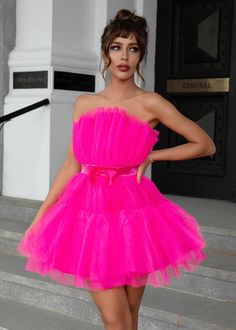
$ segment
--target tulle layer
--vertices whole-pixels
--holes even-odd
[[[106,197],[108,186],[98,182],[90,196],[90,207],[86,210],[88,203],[86,194],[82,194],[79,187],[85,192],[89,190],[90,184],[86,175],[80,174],[74,176],[61,195],[58,202],[50,207],[32,229],[25,234],[17,248],[18,252],[28,258],[24,270],[36,272],[43,276],[47,275],[60,284],[89,289],[95,291],[120,286],[127,284],[135,287],[146,285],[157,287],[168,285],[171,277],[179,277],[181,270],[192,271],[207,257],[203,250],[206,244],[196,219],[179,206],[164,197],[147,177],[143,176],[141,184],[136,183],[136,176],[126,178],[120,178],[116,181],[126,180],[126,190],[134,197],[129,199],[131,206],[125,203],[126,196],[122,199],[125,207],[117,209],[117,205],[113,201],[113,208],[105,208],[111,212],[102,212],[101,206],[94,210],[99,191],[103,185],[102,195]],[[156,201],[156,205],[137,206],[138,199],[143,200]],[[115,194],[115,183],[110,188]],[[69,194],[73,186],[74,192]]]

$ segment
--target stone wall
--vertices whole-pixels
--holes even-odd
[[[15,45],[16,29],[16,0],[0,0],[0,116],[4,115],[3,114],[3,108],[4,98],[7,94],[9,89],[9,78],[8,59],[9,53]],[[3,129],[0,132],[0,195],[2,190],[2,174],[3,152]]]

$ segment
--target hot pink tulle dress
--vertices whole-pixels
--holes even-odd
[[[153,182],[144,173],[140,183],[137,182],[137,168],[146,158],[158,140],[159,132],[147,123],[130,114],[124,109],[116,107],[97,107],[81,115],[79,120],[73,121],[72,129],[73,153],[83,169],[70,178],[55,203],[51,205],[32,228],[25,233],[17,247],[17,252],[27,257],[25,271],[36,272],[43,276],[47,275],[60,284],[89,289],[95,291],[121,286],[126,284],[136,287],[146,285],[157,287],[168,285],[170,277],[179,277],[181,270],[192,271],[207,257],[202,250],[206,245],[197,220],[182,208],[163,196]]]

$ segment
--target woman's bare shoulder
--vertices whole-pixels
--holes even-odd
[[[159,109],[166,105],[166,104],[170,102],[161,95],[156,92],[152,91],[145,91],[142,95],[142,103],[144,108],[150,112],[154,113],[152,114],[157,114],[158,110]]]
[[[150,105],[149,106],[153,104],[154,103],[159,102],[157,103],[162,102],[168,101],[163,97],[163,96],[158,93],[154,91],[145,91],[142,96],[142,99],[146,106]]]
[[[89,102],[91,102],[93,95],[94,94],[89,94],[89,93],[87,94],[82,94],[78,96],[77,97],[75,101],[75,106],[78,107],[83,108],[83,106],[87,104]]]
[[[86,94],[82,94],[78,96],[77,97],[74,104],[73,117],[73,119],[77,119],[84,113],[93,108],[94,102],[94,94],[90,94],[88,93]]]
[[[176,116],[180,117],[181,115],[180,111],[176,108],[174,104],[167,99],[161,95],[155,92],[147,92],[143,97],[143,104],[145,108],[161,121],[162,120],[166,120],[167,117],[176,118]]]
[[[98,103],[103,97],[103,95],[99,93],[90,93],[92,94],[86,93],[88,94],[82,94],[77,97],[76,102],[80,107],[86,106],[86,108],[88,108],[92,107]]]

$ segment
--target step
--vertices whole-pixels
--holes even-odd
[[[235,310],[236,304],[234,303],[222,301],[178,291],[174,291],[171,287],[160,288],[154,289],[150,287],[146,287],[142,301],[142,305],[146,308],[148,308],[147,312],[150,318],[154,315],[157,319],[166,320],[180,326],[181,330],[183,326],[189,329],[203,330],[216,329],[222,330],[225,329],[235,329],[236,319]]]
[[[221,248],[236,253],[236,204],[226,200],[219,200],[200,198],[184,196],[170,195],[164,195],[168,198],[174,202],[182,207],[196,218],[201,228],[201,230],[207,242],[208,246],[217,249]]]
[[[205,261],[202,262],[194,272],[183,271],[180,277],[171,279],[172,287],[178,290],[193,293],[205,295],[209,297],[233,302],[236,301],[236,292],[235,288],[236,280],[236,254],[229,253],[227,250],[221,249],[215,250],[208,247],[204,250],[207,257]],[[16,249],[17,245],[27,226],[27,224],[23,222],[6,219],[0,219],[0,252],[4,254],[11,254],[16,256],[20,256]],[[24,269],[22,265],[20,265],[21,269]],[[21,232],[15,232],[16,230]]]
[[[212,248],[220,252],[229,254],[236,255],[236,230],[227,228],[216,227],[221,224],[214,223],[215,227],[213,226],[208,226],[200,225],[203,235],[207,243],[208,247]],[[19,233],[23,234],[30,224],[32,220],[28,219],[27,221],[18,219],[17,220],[0,216],[0,239],[6,237],[14,240],[14,238],[20,239]],[[236,224],[236,218],[235,221]]]
[[[201,226],[216,227],[222,228],[235,231],[236,229],[236,203],[231,202],[226,200],[219,200],[200,198],[184,196],[170,195],[164,195],[168,198],[182,207],[187,211],[197,218],[198,221]]]
[[[18,244],[24,233],[29,226],[29,223],[23,221],[7,219],[5,218],[0,218],[0,252],[14,254],[14,255],[18,255],[16,248]]]
[[[194,273],[182,272],[180,278],[171,280],[171,286],[154,290],[150,287],[146,286],[143,302],[147,298],[145,305],[142,304],[142,315],[140,321],[142,329],[174,329],[180,325],[182,329],[235,329],[231,326],[236,323],[231,306],[235,307],[235,257],[236,251],[235,218],[236,204],[225,201],[218,201],[187,197],[166,195],[166,197],[172,200],[184,208],[196,217],[208,244],[206,249],[207,259],[198,267]],[[8,258],[14,257],[25,260],[17,254],[14,256],[16,246],[40,206],[41,202],[12,198],[0,197],[0,245],[0,250]],[[86,290],[60,286],[47,277],[42,277],[37,274],[24,271],[24,260],[22,264],[22,274],[12,272],[8,267],[9,273],[4,271],[0,273],[0,286],[6,286],[11,294],[12,286],[18,292],[24,291],[21,286],[27,286],[27,292],[33,292],[31,296],[39,294],[39,301],[42,296],[42,282],[46,285],[43,291],[45,299],[58,299],[58,292],[63,293],[62,300],[65,306],[71,306],[67,299],[73,289],[86,295]],[[176,297],[182,297],[183,306],[192,306],[191,301],[196,301],[196,306],[193,302],[193,315],[180,312],[176,313],[168,310],[168,304],[173,301],[178,304]],[[220,321],[219,316],[227,315],[228,320]],[[165,297],[168,297],[167,307],[162,306]],[[149,306],[150,298],[153,294],[153,303]],[[155,304],[160,300],[161,305],[158,309]],[[0,257],[0,270],[2,270],[2,261]],[[17,260],[16,267],[19,272],[19,264]],[[52,291],[47,292],[50,284]],[[13,293],[13,301],[17,295]],[[20,278],[23,282],[18,284]],[[65,296],[65,292],[71,292]],[[14,264],[12,258],[10,263]],[[61,290],[55,289],[59,286]],[[3,293],[7,295],[7,290]],[[78,306],[82,305],[78,301]],[[199,310],[199,315],[195,312]],[[213,312],[217,310],[218,314]],[[7,219],[8,217],[15,220]]]
[[[233,325],[236,324],[235,303],[227,302],[175,290],[170,287],[154,288],[148,285],[145,290],[140,311],[140,329],[146,329],[150,330],[155,329],[188,329],[233,329]],[[69,286],[64,286],[57,284],[46,277],[42,277],[35,273],[21,271],[25,261],[20,257],[8,255],[1,256],[0,263],[0,296],[14,301],[32,306],[43,308],[52,312],[56,312],[71,317],[100,326],[101,326],[101,321],[97,310],[88,291],[84,289],[80,289]]]
[[[236,254],[236,204],[228,201],[215,200],[172,195],[166,195],[166,197],[183,207],[191,214],[196,217],[208,246],[215,249],[222,249],[230,253]],[[33,200],[9,197],[4,196],[0,196],[0,219],[11,219],[23,223],[22,228],[26,228],[29,226],[42,202]],[[24,229],[19,232],[24,232]]]
[[[236,303],[236,256],[229,256],[225,255],[223,256],[209,249],[205,249],[206,256],[207,256],[206,260],[202,262],[194,272],[187,272],[185,271],[180,274],[179,278],[175,278],[171,279],[171,287],[176,290],[186,292],[192,294],[200,295],[229,302]]]
[[[3,218],[7,218],[11,219],[18,220],[30,223],[35,216],[38,210],[42,203],[42,201],[39,201],[21,198],[12,197],[4,196],[0,195],[0,217]]]
[[[56,284],[46,277],[40,277],[33,273],[28,273],[25,277],[18,274],[3,272],[5,271],[0,271],[0,295],[2,298],[6,298],[15,302],[21,303],[36,307],[43,308],[49,311],[60,313],[68,317],[72,317],[81,321],[88,322],[100,327],[102,330],[102,323],[98,312],[88,291],[83,289],[78,289],[73,287],[63,286]],[[156,319],[154,314],[154,318],[149,318],[144,315],[140,321],[140,329],[143,330],[169,329],[176,330],[180,328],[168,322]],[[10,260],[7,265],[11,265],[15,260]],[[0,266],[1,264],[1,270],[3,264],[1,259]]]
[[[13,330],[73,330],[77,329],[86,330],[97,330],[101,329],[101,327],[87,323],[71,317],[68,317],[59,313],[54,312],[14,301],[4,298],[0,298],[0,329]]]

